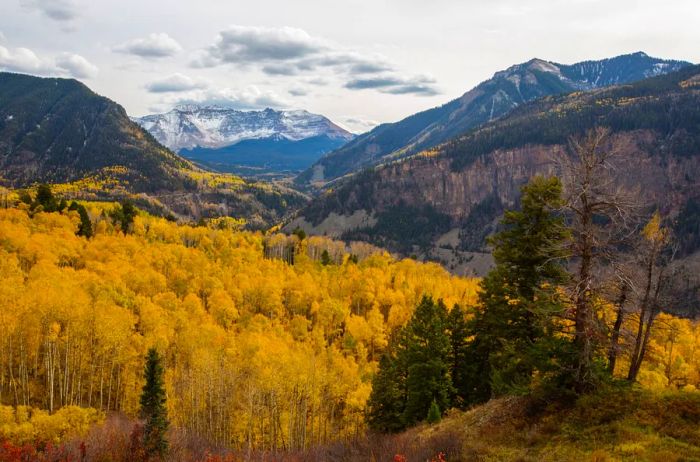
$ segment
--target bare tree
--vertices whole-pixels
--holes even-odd
[[[630,355],[630,364],[627,379],[635,382],[646,353],[652,327],[657,316],[663,308],[670,309],[674,304],[674,298],[677,292],[674,288],[674,281],[676,274],[683,269],[673,263],[675,255],[669,230],[662,226],[662,219],[656,212],[641,233],[641,238],[634,252],[637,259],[637,285],[638,317],[633,349]]]
[[[597,315],[597,304],[601,290],[601,281],[598,276],[603,268],[610,267],[618,259],[620,246],[634,233],[639,202],[633,193],[625,187],[622,175],[627,158],[612,142],[609,129],[596,127],[581,138],[571,138],[569,145],[569,154],[558,161],[565,192],[565,210],[570,214],[572,233],[570,256],[575,269],[572,274],[570,290],[575,328],[574,343],[577,357],[573,368],[575,386],[578,391],[583,391],[593,385],[595,381],[593,365],[595,352],[600,348],[606,335]]]

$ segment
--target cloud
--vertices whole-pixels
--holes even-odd
[[[432,95],[439,94],[434,84],[436,80],[417,77],[410,78],[404,77],[386,57],[376,53],[365,53],[345,48],[319,37],[312,36],[302,29],[287,27],[276,28],[270,27],[257,27],[234,25],[220,32],[213,44],[197,53],[191,63],[192,67],[205,68],[231,64],[244,68],[252,67],[269,76],[299,76],[313,72],[316,76],[307,82],[314,85],[326,85],[329,81],[323,76],[331,76],[335,81],[340,75],[351,80],[344,85],[349,90],[373,89],[389,94],[403,94]]]
[[[375,77],[359,78],[351,80],[345,84],[345,88],[355,90],[374,89],[384,93],[398,95],[411,94],[425,96],[433,96],[440,93],[435,87],[435,79],[427,76],[403,77],[392,75],[384,75]]]
[[[165,33],[152,33],[144,38],[137,38],[126,42],[113,48],[114,51],[138,56],[148,58],[161,58],[175,55],[182,50],[181,45],[175,40]]]
[[[288,90],[288,93],[293,96],[305,96],[309,94],[309,93],[306,89],[300,88],[293,88]]]
[[[7,40],[5,35],[4,35],[1,30],[0,33],[0,43],[3,43],[7,41],[5,40]]]
[[[340,117],[340,124],[350,131],[354,133],[363,133],[368,131],[374,128],[379,125],[378,121],[355,116]]]
[[[176,73],[164,78],[150,82],[145,86],[148,91],[152,93],[184,92],[194,90],[208,88],[208,83],[200,79],[193,79],[188,76],[178,73]]]
[[[87,59],[77,54],[67,53],[63,53],[56,58],[56,64],[57,68],[76,78],[92,78],[97,76],[98,72],[98,67],[91,63]]]
[[[268,75],[277,76],[293,76],[299,74],[299,69],[293,65],[279,64],[270,64],[262,67],[262,71]]]
[[[41,58],[30,49],[21,47],[20,48],[10,49],[0,46],[0,68],[5,70],[23,73],[38,74],[43,75],[51,72],[53,67],[50,61]]]
[[[220,32],[214,44],[206,50],[207,60],[200,62],[201,65],[213,65],[225,63],[247,64],[256,63],[288,61],[312,56],[322,52],[327,47],[322,40],[312,37],[302,29],[287,27],[278,28],[264,27],[257,27],[234,25]]]
[[[71,53],[62,53],[53,59],[45,58],[39,56],[30,49],[21,47],[12,49],[0,46],[0,69],[15,72],[46,76],[58,76],[80,78],[91,78],[96,76],[98,72],[98,68],[83,57],[79,55]]]
[[[219,88],[207,88],[195,90],[184,93],[168,93],[162,101],[162,107],[168,107],[193,104],[205,106],[216,106],[227,107],[235,109],[246,110],[264,109],[269,107],[278,109],[291,107],[290,102],[271,90],[263,90],[254,85],[241,89]]]
[[[39,11],[45,16],[53,20],[61,22],[69,22],[75,19],[79,16],[79,8],[73,0],[21,0],[21,4],[23,7]]]

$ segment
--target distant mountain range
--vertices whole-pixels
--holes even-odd
[[[691,64],[687,62],[654,58],[639,52],[597,61],[586,61],[570,65],[564,65],[539,59],[534,59],[498,72],[494,76],[458,98],[442,106],[418,113],[395,123],[383,124],[360,136],[338,149],[329,153],[298,177],[298,183],[321,185],[350,173],[391,160],[407,156],[436,146],[473,128],[503,116],[522,104],[544,96],[570,93],[632,82],[678,70]]]
[[[520,186],[537,174],[558,174],[553,159],[566,155],[568,139],[596,126],[610,127],[617,148],[632,159],[622,179],[629,187],[639,189],[642,198],[652,211],[655,206],[672,220],[681,255],[689,255],[700,250],[700,66],[683,66],[679,71],[629,84],[542,98],[520,105],[501,118],[469,131],[438,146],[426,155],[422,153],[368,170],[338,182],[334,187],[311,202],[286,229],[301,227],[309,234],[321,234],[351,240],[367,241],[400,253],[438,260],[455,271],[483,273],[488,266],[485,237],[493,231],[503,211],[516,206]],[[545,66],[531,61],[528,68]],[[516,71],[506,75],[521,75]]]
[[[343,145],[355,136],[324,117],[301,110],[286,111],[269,109],[257,111],[245,111],[215,106],[180,105],[165,114],[149,115],[133,119],[164,145],[188,158],[219,170],[246,173],[258,171],[300,171],[309,166],[325,153]]]
[[[236,176],[213,177],[162,145],[151,135],[129,119],[124,109],[116,103],[93,92],[83,84],[73,79],[43,78],[11,73],[0,73],[0,184],[18,188],[31,186],[39,182],[54,183],[76,183],[78,197],[94,199],[112,200],[128,197],[138,201],[138,205],[163,214],[174,213],[188,219],[210,216],[230,215],[246,219],[253,227],[266,228],[279,221],[285,214],[305,201],[302,195],[281,187],[244,181]]]

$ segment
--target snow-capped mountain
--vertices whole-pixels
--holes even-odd
[[[569,65],[538,59],[533,59],[495,73],[492,78],[481,83],[458,98],[443,105],[415,114],[395,123],[382,124],[323,157],[297,179],[301,183],[324,183],[362,169],[401,157],[408,156],[436,146],[483,124],[503,116],[519,106],[542,97],[595,89],[613,85],[625,84],[676,71],[691,64],[687,62],[654,58],[642,52],[637,52],[601,60],[581,62]]]
[[[164,114],[149,115],[133,119],[153,135],[162,144],[175,151],[186,149],[201,148],[217,149],[233,145],[244,140],[275,138],[297,141],[322,136],[342,142],[352,139],[353,135],[335,124],[325,117],[302,110],[279,110],[268,109],[257,111],[245,111],[215,106],[182,105]]]

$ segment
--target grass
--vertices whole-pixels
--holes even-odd
[[[459,435],[461,446],[458,454],[453,453],[447,460],[482,461],[651,461],[700,461],[700,392],[674,392],[656,393],[629,386],[612,386],[594,394],[583,397],[574,402],[545,402],[523,397],[512,397],[495,400],[466,412],[451,413],[440,424],[430,427],[421,427],[408,431],[414,438],[427,439],[443,434]]]

